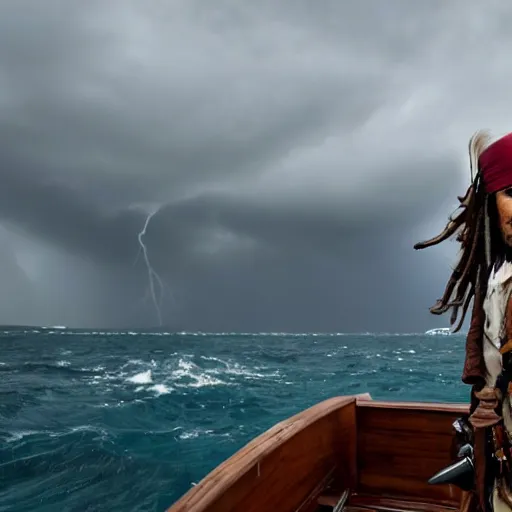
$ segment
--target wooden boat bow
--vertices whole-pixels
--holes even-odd
[[[408,510],[440,512],[446,510],[458,510],[462,499],[462,491],[450,485],[429,486],[427,482],[432,475],[451,462],[450,451],[453,435],[451,425],[455,419],[468,411],[468,406],[452,404],[400,403],[373,401],[369,394],[337,397],[320,403],[276,425],[252,441],[215,469],[171,507],[167,512],[313,512],[320,510],[371,511],[383,510],[391,511]]]

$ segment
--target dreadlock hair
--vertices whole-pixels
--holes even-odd
[[[445,229],[433,239],[416,244],[414,248],[418,250],[437,245],[455,234],[461,248],[459,260],[450,276],[443,295],[430,310],[431,314],[440,315],[451,309],[450,325],[454,326],[453,332],[460,331],[473,296],[486,293],[487,283],[491,270],[500,266],[506,260],[512,260],[510,250],[504,242],[501,234],[495,194],[486,194],[478,163],[478,158],[488,144],[489,139],[487,134],[480,132],[471,137],[469,147],[472,175],[472,183],[464,196],[458,198],[460,205],[450,217]]]

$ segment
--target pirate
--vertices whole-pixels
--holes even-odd
[[[512,511],[512,307],[512,132],[492,143],[487,133],[479,132],[469,142],[471,184],[464,196],[459,198],[460,207],[450,218],[445,230],[434,239],[415,245],[416,250],[439,244],[455,234],[461,247],[460,258],[449,279],[443,296],[431,309],[432,313],[438,315],[451,311],[451,324],[455,333],[461,328],[470,305],[473,301],[471,321],[466,341],[466,354],[462,381],[472,386],[470,414],[468,420],[472,430],[475,476],[474,488],[466,501],[468,510],[483,512]]]

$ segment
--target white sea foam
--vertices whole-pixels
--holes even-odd
[[[164,384],[155,384],[149,388],[149,390],[154,391],[157,396],[171,393],[172,389],[173,388],[170,388]]]
[[[272,379],[280,382],[285,380],[278,370],[271,369],[265,366],[257,366],[249,367],[233,360],[210,356],[199,356],[200,360],[205,361],[204,365],[194,363],[194,355],[175,352],[168,355],[168,359],[161,361],[137,359],[129,359],[117,369],[106,371],[104,367],[97,367],[93,369],[97,375],[84,377],[90,385],[108,384],[103,391],[108,392],[128,384],[134,385],[128,387],[135,393],[146,392],[144,399],[161,396],[171,393],[178,388],[183,389],[197,389],[205,387],[226,386],[233,386],[244,381]],[[83,368],[91,372],[91,369]]]
[[[187,387],[198,388],[207,386],[228,385],[223,381],[210,375],[209,375],[196,365],[190,361],[180,358],[178,362],[178,369],[172,371],[172,378],[175,382],[175,385],[179,387]],[[184,379],[191,379],[192,381],[185,384],[182,382],[178,382]]]
[[[226,361],[218,358],[212,357],[201,356],[201,359],[220,363],[224,368],[216,368],[203,370],[205,374],[223,375],[222,374],[238,376],[248,379],[261,379],[279,376],[279,371],[275,371],[267,373],[262,373],[254,370],[265,370],[265,367],[255,367],[252,369],[247,368],[239,363],[231,361]]]
[[[132,376],[127,378],[126,380],[132,383],[137,384],[147,384],[152,383],[153,379],[152,378],[152,371],[150,370],[146,370],[148,371],[141,372]]]
[[[193,439],[197,438],[203,435],[209,435],[213,434],[213,430],[194,429],[190,431],[182,432],[178,437],[183,440],[192,439]]]

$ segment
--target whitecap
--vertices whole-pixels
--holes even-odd
[[[437,328],[431,329],[425,332],[425,335],[429,335],[433,336],[440,335],[451,335],[452,333],[450,328],[444,327],[442,328]]]
[[[132,383],[139,384],[148,384],[152,382],[152,374],[151,370],[147,370],[147,371],[139,373],[128,378],[126,380]]]
[[[187,387],[198,388],[208,386],[223,385],[227,385],[225,382],[210,375],[205,372],[201,374],[201,370],[198,366],[191,362],[183,359],[179,359],[178,364],[178,369],[172,372],[172,376],[174,381],[184,378],[188,378],[194,381],[186,384],[180,384],[175,382],[175,385],[179,387]]]
[[[155,384],[149,388],[149,390],[154,391],[157,395],[157,396],[171,393],[172,389],[163,384]]]

